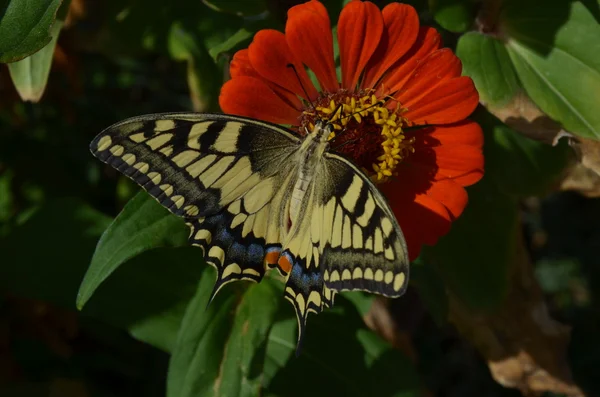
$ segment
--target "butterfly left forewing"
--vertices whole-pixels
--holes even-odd
[[[147,115],[126,120],[110,127],[97,136],[91,144],[92,153],[136,182],[170,211],[185,218],[191,229],[190,242],[202,248],[206,261],[217,269],[218,276],[213,295],[226,283],[240,279],[260,281],[267,267],[276,265],[281,242],[280,230],[283,195],[286,183],[295,170],[289,159],[297,149],[301,139],[284,129],[251,119],[223,115],[192,113]]]

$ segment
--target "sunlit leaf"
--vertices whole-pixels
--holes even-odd
[[[57,10],[61,3],[61,0],[33,0],[29,1],[15,0],[4,0],[0,5],[2,12],[0,15],[0,62],[13,62],[24,58],[34,53],[49,43],[51,39],[50,33],[50,29],[55,19]]]
[[[498,106],[505,104],[511,99],[519,88],[519,84],[508,53],[503,44],[495,38],[474,32],[463,34],[459,39],[456,52],[463,64],[463,74],[472,78],[483,103]]]
[[[528,94],[541,109],[551,117],[563,124],[568,131],[586,137],[600,138],[600,98],[597,94],[600,90],[600,25],[588,9],[579,1],[568,1],[550,2],[510,0],[504,9],[502,16],[502,28],[507,37],[507,48],[520,80]]]

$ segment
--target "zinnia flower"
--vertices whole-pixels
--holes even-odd
[[[483,176],[482,134],[479,125],[466,119],[477,106],[478,96],[471,79],[461,75],[461,63],[451,50],[441,47],[440,35],[432,28],[420,26],[416,11],[409,5],[393,3],[381,10],[371,2],[353,1],[345,6],[340,15],[337,27],[341,81],[337,76],[334,58],[333,36],[327,11],[321,3],[315,0],[290,8],[284,34],[274,30],[262,30],[257,33],[249,47],[236,53],[230,65],[231,80],[222,87],[219,104],[224,112],[287,125],[304,135],[318,117],[336,122],[336,135],[331,142],[333,149],[351,159],[368,173],[388,199],[406,238],[410,260],[417,258],[423,244],[434,245],[440,237],[448,232],[451,224],[462,212],[468,200],[464,187],[476,182]],[[314,85],[306,69],[313,72],[319,86]]]

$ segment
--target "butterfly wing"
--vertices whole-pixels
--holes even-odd
[[[362,290],[392,297],[403,295],[407,284],[409,263],[405,240],[393,213],[385,199],[365,174],[349,161],[333,153],[326,153],[306,194],[300,210],[301,223],[284,243],[281,258],[290,264],[291,269],[285,288],[285,296],[294,306],[299,322],[298,348],[300,348],[306,325],[306,319],[309,312],[318,313],[325,307],[331,306],[336,292],[346,290]]]
[[[132,118],[111,126],[96,137],[90,147],[94,155],[132,179],[174,214],[184,217],[191,229],[190,242],[202,248],[207,262],[217,268],[218,276],[213,295],[226,283],[241,279],[260,281],[265,273],[265,266],[276,266],[281,246],[282,203],[294,172],[294,163],[289,161],[300,145],[300,138],[289,131],[274,125],[244,118],[225,115],[193,113],[171,113],[150,115]]]
[[[409,266],[408,254],[405,239],[398,223],[387,201],[366,175],[348,160],[334,153],[326,153],[325,168],[331,182],[321,196],[324,204],[323,216],[325,220],[325,228],[322,232],[322,250],[323,278],[326,286],[336,291],[351,290],[362,290],[390,297],[397,297],[403,294],[407,285]]]

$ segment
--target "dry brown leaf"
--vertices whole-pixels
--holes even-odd
[[[525,93],[521,91],[515,95],[509,103],[501,107],[487,106],[487,109],[498,118],[513,129],[532,139],[551,144],[555,142],[556,137],[564,131],[559,123],[553,120],[538,108]]]

